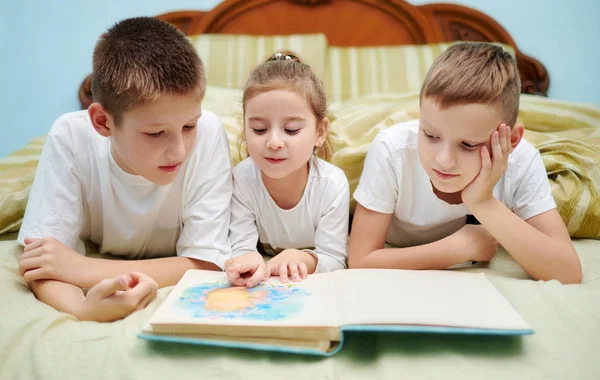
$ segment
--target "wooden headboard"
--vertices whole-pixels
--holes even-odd
[[[421,44],[462,40],[500,42],[510,45],[515,49],[522,83],[522,93],[547,95],[549,79],[546,69],[539,61],[522,53],[506,30],[490,17],[474,9],[464,6],[440,3],[415,6],[403,0],[225,0],[211,11],[178,11],[155,16],[174,24],[187,35],[210,33],[264,35],[314,33],[325,33],[330,46],[364,46]],[[83,109],[91,103],[91,78],[89,75],[80,86],[79,97]]]

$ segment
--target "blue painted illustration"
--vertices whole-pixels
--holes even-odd
[[[262,284],[254,288],[232,287],[227,284],[212,283],[191,287],[185,290],[174,305],[174,312],[201,319],[244,319],[273,321],[285,319],[298,314],[303,310],[305,298],[309,293],[305,290],[292,285]]]

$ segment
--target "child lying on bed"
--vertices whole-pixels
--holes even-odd
[[[309,66],[292,53],[282,51],[252,70],[243,92],[244,130],[240,140],[250,156],[233,169],[234,187],[231,208],[232,215],[229,235],[233,258],[226,262],[225,269],[231,284],[252,287],[271,275],[279,276],[282,282],[301,280],[311,273],[345,268],[349,212],[349,188],[347,179],[343,171],[327,162],[332,148],[328,138],[328,127],[326,95],[321,82]],[[266,253],[274,256],[267,265],[257,249],[257,241]]]
[[[110,321],[122,318],[134,311],[145,307],[156,295],[157,287],[175,284],[187,269],[196,268],[218,270],[230,253],[228,241],[229,208],[232,189],[229,147],[226,135],[218,118],[201,107],[206,85],[203,64],[189,41],[172,25],[154,18],[133,18],[117,23],[101,36],[94,51],[92,89],[94,102],[87,110],[63,115],[52,126],[42,153],[18,240],[26,246],[20,261],[20,272],[39,300],[83,320]],[[101,251],[132,260],[106,260],[86,257],[75,250],[80,239],[88,239],[100,245]],[[82,289],[91,288],[86,295]]]
[[[500,47],[484,43],[459,43],[449,48],[432,65],[422,86],[420,97],[420,119],[391,127],[377,134],[369,150],[359,184],[354,196],[358,203],[354,218],[349,246],[349,266],[414,269],[441,269],[468,261],[488,261],[495,255],[499,242],[535,280],[556,279],[563,283],[580,283],[582,274],[580,263],[565,226],[556,208],[540,153],[523,138],[524,126],[517,122],[520,91],[519,73],[514,58]],[[481,225],[466,224],[467,214],[471,214]],[[399,248],[384,248],[386,241]]]

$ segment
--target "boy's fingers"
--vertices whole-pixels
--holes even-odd
[[[481,150],[482,168],[486,170],[488,172],[491,167],[491,163],[490,156],[488,150],[486,146],[482,146]]]
[[[501,143],[500,133],[498,131],[494,131],[492,135],[492,141],[490,145],[491,150],[492,154],[492,157],[495,162],[499,162],[502,158]]]
[[[146,306],[156,298],[157,294],[156,292],[150,292],[148,295],[139,302],[137,307],[136,310],[141,310],[145,308]]]
[[[511,131],[509,127],[507,134],[507,142],[508,152],[509,154],[513,152],[513,148],[511,140]]]
[[[28,250],[24,250],[23,254],[20,256],[20,260],[23,260],[35,257],[41,256],[42,252],[42,250],[38,249],[41,247],[39,247],[32,249]]]
[[[507,132],[507,127],[504,123],[499,127],[501,128],[500,137],[500,144],[501,150],[503,154],[507,154],[508,152],[507,135],[509,135],[508,130]]]
[[[43,280],[48,279],[48,276],[45,276],[43,270],[38,268],[39,269],[33,269],[25,271],[22,275],[23,278],[26,283],[29,284],[34,281],[39,280]]]
[[[41,268],[41,259],[39,258],[34,257],[32,258],[21,259],[19,263],[19,274],[22,276],[28,271],[39,268]]]
[[[25,244],[26,244],[23,250],[24,253],[27,252],[31,251],[40,247],[43,245],[43,239],[25,239]],[[26,242],[29,241],[29,243]]]
[[[134,298],[134,300],[137,300],[136,305],[147,296],[155,296],[156,290],[151,282],[143,281],[127,291],[128,296]]]
[[[106,298],[114,294],[119,290],[125,290],[129,289],[129,285],[127,282],[127,276],[120,276],[110,279],[106,279],[93,286],[88,293],[97,294],[100,299]]]

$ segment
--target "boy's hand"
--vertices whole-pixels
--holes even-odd
[[[490,140],[491,154],[486,146],[481,147],[480,152],[482,164],[479,174],[461,193],[462,200],[468,207],[475,204],[485,202],[493,197],[493,188],[504,173],[508,165],[508,159],[509,155],[512,151],[510,128],[504,124],[501,124],[496,131],[492,133]]]
[[[19,272],[27,283],[37,280],[55,280],[79,286],[81,286],[80,275],[85,264],[86,258],[63,244],[51,236],[37,239],[27,238],[24,239],[25,247],[20,259],[19,268]]]
[[[110,322],[124,318],[135,311],[145,308],[150,302],[156,298],[158,287],[157,283],[150,277],[140,272],[133,272],[128,275],[122,275],[112,279],[106,279],[95,285],[88,291],[80,311],[76,316],[81,320],[85,320],[101,322]]]
[[[454,234],[451,236],[454,246],[453,252],[457,252],[460,258],[459,261],[463,262],[471,260],[478,261],[490,261],[498,251],[498,241],[481,225],[475,225],[467,224]]]
[[[270,275],[279,276],[281,282],[285,283],[289,281],[289,277],[291,277],[293,281],[299,281],[307,278],[308,272],[308,267],[306,262],[308,261],[312,268],[315,268],[317,264],[317,259],[310,253],[294,249],[286,249],[270,260],[267,264]]]
[[[226,261],[224,269],[231,285],[238,286],[245,286],[249,288],[257,285],[262,281],[268,279],[270,274],[267,270],[267,266],[261,254],[257,252],[250,252]]]

